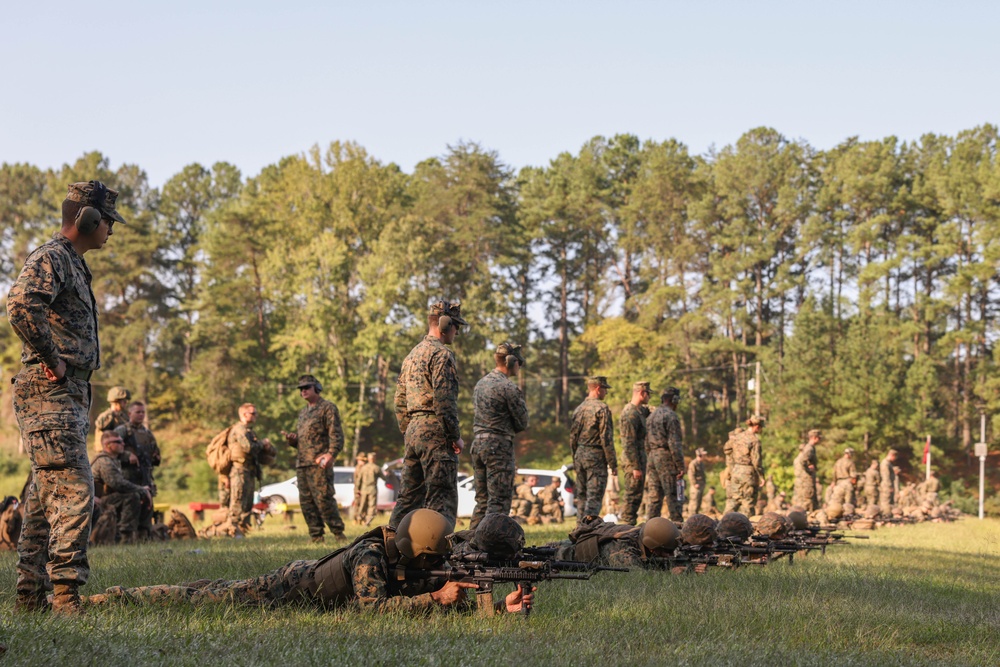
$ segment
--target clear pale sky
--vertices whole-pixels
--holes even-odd
[[[562,151],[576,152],[590,136],[629,132],[645,139],[679,138],[697,153],[734,142],[744,131],[763,124],[826,149],[855,134],[869,140],[893,134],[909,141],[927,132],[951,134],[987,122],[1000,123],[1000,3],[992,2],[509,2],[186,2],[4,2],[0,14],[0,160],[56,167],[90,150],[101,150],[116,168],[125,161],[143,166],[156,187],[190,162],[230,161],[252,176],[269,163],[336,139],[357,141],[378,159],[409,169],[461,139],[480,142],[514,167],[545,164]]]

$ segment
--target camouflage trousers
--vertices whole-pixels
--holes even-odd
[[[543,503],[541,509],[541,516],[551,518],[560,523],[564,521],[564,509],[562,505],[558,503]]]
[[[866,504],[869,505],[878,504],[878,488],[873,485],[864,485],[864,499]]]
[[[705,489],[705,484],[695,484],[690,489],[691,497],[690,497],[687,514],[690,516],[700,512],[702,501]]]
[[[401,472],[401,490],[389,522],[390,527],[396,528],[404,516],[415,509],[426,508],[439,512],[454,524],[457,518],[458,495],[457,488],[458,456],[445,436],[443,425],[435,415],[415,417],[409,424],[404,436],[405,446],[403,466]]]
[[[355,507],[355,519],[368,525],[373,520],[377,513],[377,487],[374,489],[369,489],[361,490],[357,495],[357,503]]]
[[[842,479],[837,482],[834,488],[831,498],[831,502],[843,504],[849,503],[855,505],[855,493],[854,486],[849,479]]]
[[[340,515],[334,487],[334,472],[332,467],[324,468],[314,465],[296,468],[297,484],[300,496],[300,507],[311,537],[316,538],[322,537],[324,533],[324,522],[334,536],[343,535],[344,523]],[[232,488],[231,493],[236,494],[236,489]]]
[[[244,530],[251,525],[254,492],[256,483],[256,470],[234,463],[231,467],[229,492],[230,496],[229,513],[229,520],[232,525],[237,526]]]
[[[752,466],[743,464],[734,464],[726,490],[727,495],[725,512],[739,512],[752,517],[756,509],[759,487],[759,479],[756,471]]]
[[[516,516],[524,518],[539,518],[541,514],[542,506],[541,502],[537,500],[533,501],[518,498],[511,503]]]
[[[644,491],[645,479],[645,472],[639,480],[634,478],[633,470],[626,470],[624,473],[624,491],[622,495],[621,506],[621,511],[619,517],[619,521],[624,524],[635,525],[638,515],[639,508],[642,503]]]
[[[677,496],[677,473],[672,455],[666,448],[651,449],[647,454],[647,471],[645,488],[648,493],[647,504],[647,519],[661,516],[661,511],[665,500],[669,517],[673,521],[683,521],[682,505]]]
[[[893,487],[888,485],[880,486],[879,500],[878,505],[883,512],[888,512],[895,503],[895,496]]]
[[[486,433],[475,435],[470,451],[474,473],[475,493],[476,505],[470,523],[470,528],[474,529],[487,513],[509,514],[512,504],[516,469],[512,439],[503,436]]]
[[[217,487],[218,485],[218,497],[220,508],[229,507],[230,503],[230,495],[231,497],[229,477],[221,474],[218,477]]]
[[[88,415],[92,397],[90,384],[82,379],[67,377],[61,385],[47,381],[39,365],[23,368],[13,381],[13,403],[23,442],[31,461],[32,481],[28,488],[23,525],[18,544],[17,593],[24,596],[42,595],[49,582],[56,584],[84,585],[89,577],[88,547],[93,509],[94,485],[87,452]]]
[[[810,475],[800,475],[795,477],[793,494],[792,505],[801,508],[807,512],[816,510],[819,506],[816,495],[816,489],[815,478]]]
[[[603,449],[599,447],[585,446],[579,446],[574,455],[574,467],[577,474],[577,480],[575,502],[578,523],[588,516],[599,516],[603,497],[606,489],[608,477],[608,463]]]
[[[118,532],[126,541],[135,536],[138,529],[140,506],[140,494],[136,491],[126,493],[115,493],[109,494],[101,499],[102,506],[106,510],[114,509],[117,517],[117,526]]]
[[[277,606],[301,598],[293,594],[312,576],[317,560],[296,560],[262,576],[244,580],[203,580],[175,585],[158,585],[128,588],[118,586],[107,589],[106,593],[109,597],[149,603],[168,603],[187,602],[195,604],[207,602],[226,602],[236,605],[265,606]]]

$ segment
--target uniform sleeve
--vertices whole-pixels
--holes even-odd
[[[124,462],[128,462],[129,456],[133,454],[137,456],[137,446],[134,434],[130,430],[128,424],[124,424],[115,428],[114,431],[116,433],[121,437],[124,444],[124,449],[120,459]]]
[[[142,487],[131,482],[126,479],[119,468],[111,463],[110,459],[102,456],[95,463],[95,476],[99,477],[111,490],[117,493],[140,492],[145,491]]]
[[[401,432],[405,433],[409,422],[409,418],[407,414],[407,399],[406,384],[407,366],[405,361],[397,380],[394,398],[394,409],[396,418]]]
[[[514,432],[518,433],[527,429],[529,424],[529,418],[525,398],[517,386],[510,382],[507,388],[507,402]]]
[[[610,409],[605,404],[598,414],[600,421],[599,425],[602,444],[607,462],[613,472],[617,473],[617,454],[615,449],[613,433],[613,421]]]
[[[637,416],[627,411],[623,411],[620,420],[620,436],[622,447],[622,466],[630,470],[639,470],[639,457],[637,449],[638,445],[637,440],[637,432],[634,421]]]
[[[385,559],[375,550],[367,550],[358,557],[352,570],[352,579],[357,605],[364,609],[371,609],[383,612],[429,610],[439,605],[432,599],[430,592],[411,597],[399,596],[390,596],[388,590],[388,576]]]
[[[764,477],[764,472],[762,466],[762,451],[759,439],[755,436],[751,436],[752,438],[751,443],[752,445],[750,449],[751,463],[756,470],[758,475],[762,478]]]
[[[329,401],[325,416],[329,443],[329,452],[335,459],[344,448],[344,436],[341,419],[338,407]]]
[[[668,427],[668,446],[674,459],[677,473],[682,473],[684,470],[684,458],[682,448],[682,444],[679,418],[675,414],[670,420]]]
[[[460,437],[460,426],[458,416],[457,400],[458,386],[457,369],[454,357],[448,350],[436,353],[431,362],[430,372],[433,395],[433,406],[435,414],[440,418],[444,427],[446,439],[449,443],[457,441]]]
[[[241,427],[233,427],[230,433],[229,444],[234,461],[240,462],[244,462],[252,456],[252,446],[246,429]]]
[[[41,362],[50,368],[56,367],[60,360],[58,351],[52,339],[51,330],[47,317],[47,312],[52,303],[65,287],[64,282],[59,276],[50,254],[43,252],[35,255],[26,262],[20,274],[8,293],[7,308],[8,320],[16,333],[26,346],[37,354]]]
[[[95,420],[95,427],[102,431],[108,430],[114,420],[111,411],[105,411],[99,415]]]
[[[572,416],[572,421],[570,431],[570,443],[571,452],[575,453],[577,449],[583,426],[583,420],[579,414],[580,409],[577,407]]]
[[[150,458],[153,466],[159,466],[161,462],[161,453],[155,436],[150,431],[149,435],[150,441]]]

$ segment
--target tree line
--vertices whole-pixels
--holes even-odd
[[[922,451],[925,434],[931,434],[935,454],[962,465],[978,438],[979,415],[1000,408],[996,314],[1000,252],[1000,176],[996,126],[985,125],[950,136],[928,134],[915,141],[849,139],[827,151],[767,128],[752,129],[731,145],[696,156],[679,140],[642,141],[634,135],[599,136],[539,167],[513,169],[489,148],[463,141],[406,172],[345,141],[284,158],[248,178],[229,163],[188,165],[156,189],[139,165],[113,166],[96,151],[58,169],[3,163],[0,175],[0,277],[4,295],[29,252],[56,231],[68,182],[97,179],[120,191],[119,208],[125,218],[104,250],[88,254],[100,309],[104,367],[98,387],[127,384],[161,423],[225,426],[245,400],[259,405],[263,429],[291,423],[300,405],[293,381],[301,372],[315,373],[343,413],[348,446],[396,456],[402,449],[392,412],[393,386],[401,361],[426,328],[426,305],[441,298],[460,300],[471,324],[455,343],[461,377],[463,430],[471,436],[471,389],[492,366],[492,347],[505,340],[526,343],[527,365],[520,378],[533,423],[521,444],[522,459],[568,460],[564,427],[585,392],[581,377],[598,373],[611,378],[610,405],[618,412],[638,379],[681,387],[686,450],[701,446],[718,455],[728,432],[755,410],[748,384],[758,360],[762,367],[762,412],[770,419],[763,440],[769,466],[785,476],[806,429],[823,428],[830,445],[821,454],[831,462],[845,443],[871,458],[894,446],[907,454]],[[17,370],[20,345],[7,325],[0,327],[0,360],[6,376]]]

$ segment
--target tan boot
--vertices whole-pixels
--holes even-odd
[[[54,584],[53,589],[52,610],[53,614],[69,616],[78,615],[83,613],[81,599],[78,592],[77,586],[72,584]]]

